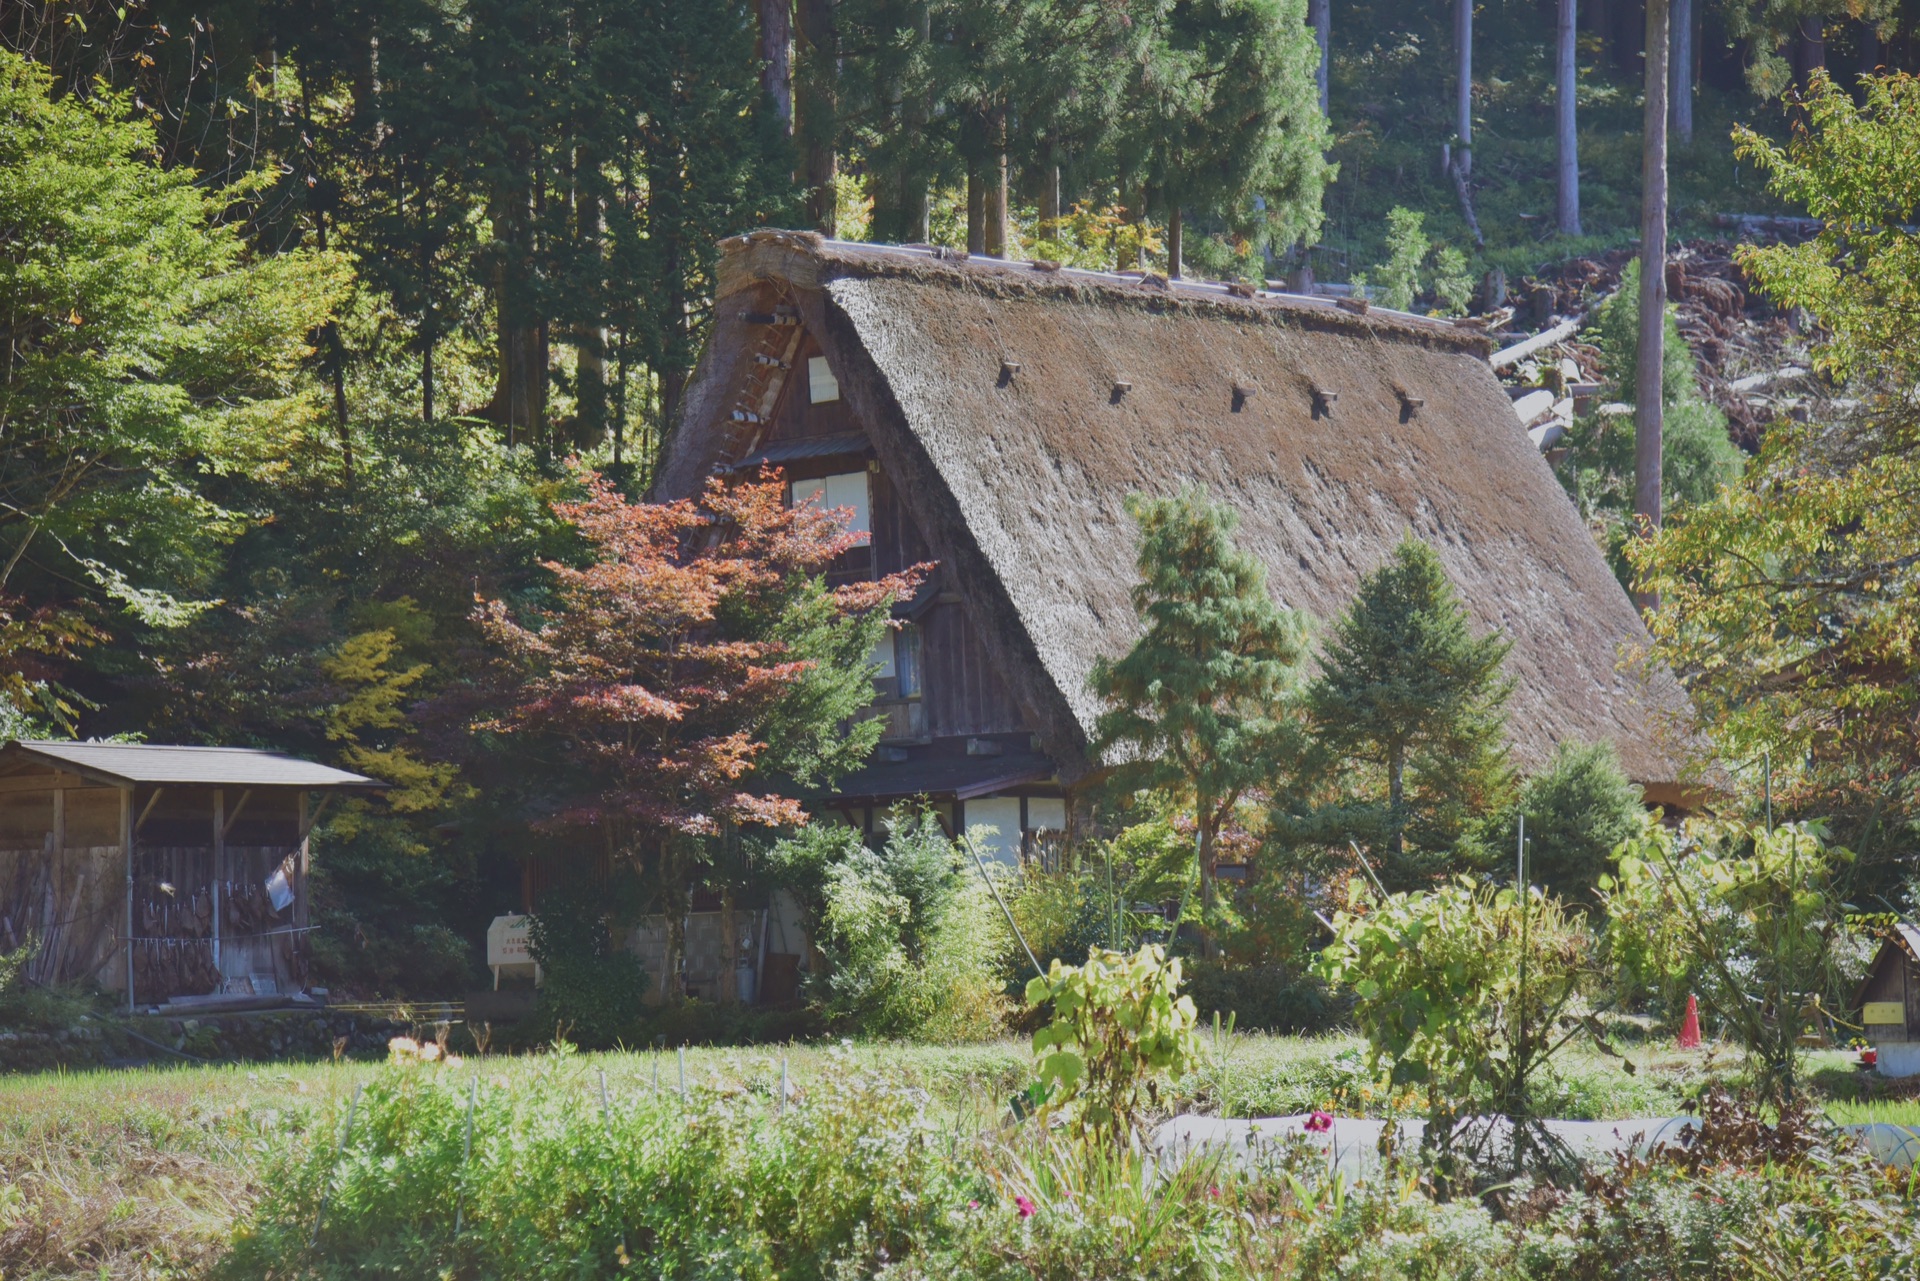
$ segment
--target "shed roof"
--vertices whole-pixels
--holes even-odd
[[[681,495],[763,442],[728,425],[752,376],[758,309],[729,298],[772,294],[818,337],[841,388],[936,556],[961,584],[976,630],[1055,756],[1085,747],[1100,709],[1086,682],[1095,657],[1124,654],[1139,630],[1129,595],[1137,577],[1132,526],[1122,504],[1130,492],[1168,493],[1197,482],[1239,514],[1238,543],[1264,563],[1275,599],[1328,623],[1409,530],[1433,545],[1478,625],[1512,637],[1509,735],[1522,767],[1538,768],[1561,740],[1609,740],[1640,783],[1677,784],[1686,699],[1670,673],[1629,668],[1623,656],[1648,641],[1638,616],[1487,365],[1485,335],[1427,317],[1344,310],[1331,301],[954,256],[824,241],[801,233],[761,232],[725,243],[715,328],[662,467],[659,492]]]
[[[371,778],[275,752],[246,748],[85,742],[13,740],[0,747],[0,763],[31,762],[69,769],[95,780],[115,784],[289,787],[308,789],[381,789],[388,785]]]

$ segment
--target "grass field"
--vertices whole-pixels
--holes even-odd
[[[259,1194],[259,1173],[274,1151],[322,1126],[337,1126],[357,1086],[385,1068],[379,1065],[344,1063],[241,1067],[196,1067],[0,1078],[0,1276],[9,1281],[62,1276],[161,1277],[195,1275],[212,1262]],[[1217,1041],[1210,1065],[1177,1084],[1171,1108],[1242,1116],[1293,1113],[1324,1107],[1347,1114],[1391,1114],[1411,1101],[1380,1096],[1366,1085],[1357,1039],[1238,1035]],[[1595,1054],[1568,1054],[1554,1111],[1564,1116],[1595,1119],[1675,1114],[1699,1085],[1737,1071],[1738,1055],[1725,1049],[1685,1052],[1643,1045],[1629,1051],[1635,1073]],[[1030,1057],[1024,1044],[1009,1042],[952,1048],[894,1045],[854,1046],[859,1066],[927,1091],[960,1126],[989,1127],[1028,1080]],[[579,1090],[583,1106],[595,1106],[603,1073],[609,1094],[679,1088],[682,1058],[667,1051],[530,1058],[474,1058],[459,1068],[508,1084],[519,1074],[559,1072]],[[796,1091],[847,1065],[824,1045],[687,1050],[683,1061],[689,1089],[771,1089],[784,1067]],[[1845,1054],[1811,1055],[1810,1076],[1836,1121],[1920,1124],[1920,1098],[1870,1098]]]

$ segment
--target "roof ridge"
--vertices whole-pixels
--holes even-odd
[[[1169,278],[1159,273],[1107,271],[1069,266],[1040,259],[992,258],[930,244],[896,244],[832,239],[815,232],[764,228],[720,241],[723,258],[744,254],[762,246],[799,255],[855,273],[943,275],[956,282],[991,280],[1029,293],[1051,285],[1075,285],[1131,301],[1166,299],[1267,316],[1292,314],[1378,336],[1404,336],[1441,342],[1488,357],[1495,345],[1483,329],[1450,320],[1317,294],[1307,295],[1231,282]]]

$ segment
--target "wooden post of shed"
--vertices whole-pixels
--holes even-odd
[[[134,948],[135,911],[134,907],[135,885],[133,819],[133,789],[131,785],[123,785],[120,789],[120,831],[125,870],[125,972],[127,991],[127,1007],[129,1015],[133,1014],[136,1001]]]
[[[222,883],[225,865],[224,852],[225,844],[224,789],[214,788],[213,793],[213,833],[212,862],[212,912],[211,935],[213,960],[217,970],[221,963]]]
[[[313,822],[309,815],[309,794],[302,790],[298,800],[298,829],[300,840],[297,854],[295,880],[294,923],[296,930],[304,931],[308,924],[307,886],[310,858],[310,833]],[[304,945],[304,933],[296,936],[300,944]]]

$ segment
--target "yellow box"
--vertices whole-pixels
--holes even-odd
[[[1864,1004],[1862,1020],[1865,1025],[1904,1025],[1906,1021],[1903,1002],[1869,1002]]]

